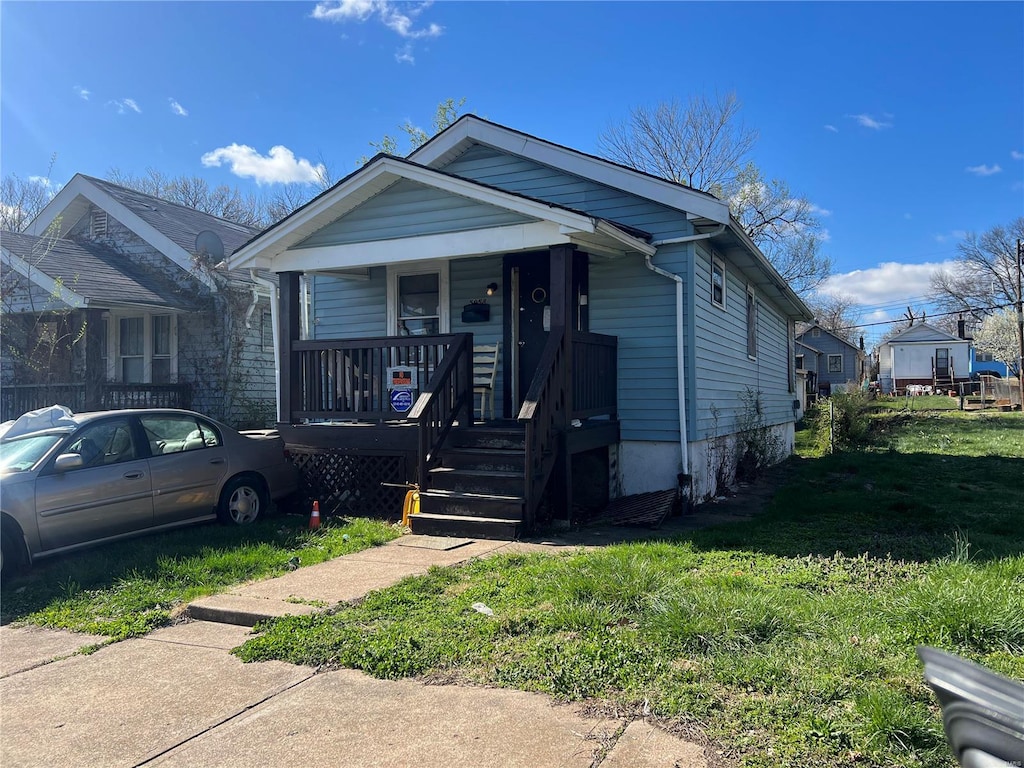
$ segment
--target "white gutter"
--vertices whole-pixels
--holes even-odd
[[[684,309],[683,292],[684,282],[681,276],[652,264],[652,254],[645,256],[645,265],[650,271],[676,281],[676,315],[678,406],[682,470],[684,474],[689,474],[688,437],[686,422],[686,415],[685,354],[683,320]],[[661,245],[687,243],[711,238],[724,231],[726,225],[722,224],[711,232],[651,242],[656,247]]]
[[[271,281],[258,275],[255,269],[250,269],[250,277],[256,283],[267,288],[269,292],[271,309],[274,356],[275,403],[276,413],[276,422],[281,423],[280,400],[280,370],[279,347],[278,305],[279,297],[279,290],[277,285]]]

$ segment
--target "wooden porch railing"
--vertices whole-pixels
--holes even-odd
[[[456,421],[468,427],[473,425],[473,375],[472,334],[457,334],[408,416],[409,420],[418,423],[418,482],[424,490],[427,486],[428,470],[438,455],[440,449]]]
[[[0,388],[0,421],[14,419],[26,412],[56,404],[66,406],[76,413],[94,409],[100,410],[130,408],[191,408],[191,388],[188,383],[166,384],[133,384],[101,383],[98,389],[99,402],[89,403],[86,397],[86,387],[84,383],[56,383],[37,385],[5,385]]]
[[[572,335],[572,381],[573,385],[572,418],[583,419],[599,415],[617,416],[617,337],[599,334],[574,331]]]
[[[527,529],[532,528],[543,493],[558,456],[560,438],[568,423],[570,388],[570,369],[568,363],[567,336],[564,328],[553,328],[531,384],[518,416],[518,422],[525,424],[525,486],[524,523]]]
[[[349,419],[370,421],[403,420],[405,415],[394,411],[390,406],[387,377],[387,368],[394,366],[409,366],[417,372],[417,386],[423,392],[451,345],[459,342],[463,334],[423,337],[382,337],[345,340],[310,340],[293,342],[294,361],[299,373],[299,386],[294,392],[290,410],[291,424],[307,419]]]

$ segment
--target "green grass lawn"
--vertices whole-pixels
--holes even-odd
[[[974,659],[1002,673],[1024,679],[1024,422],[1019,414],[981,415],[956,412],[882,412],[872,417],[871,445],[855,452],[791,460],[789,480],[764,513],[747,522],[692,532],[675,540],[619,545],[561,556],[502,556],[413,578],[329,614],[278,620],[236,651],[245,660],[280,659],[296,663],[353,667],[384,678],[415,676],[517,688],[609,707],[609,711],[645,713],[684,733],[700,727],[732,759],[745,766],[897,765],[953,766],[933,696],[924,683],[914,650],[918,644],[934,645]],[[477,612],[473,603],[487,604],[494,616]]]
[[[117,640],[138,636],[174,621],[190,600],[215,593],[245,581],[278,575],[297,565],[306,566],[383,543],[397,537],[402,532],[394,526],[370,520],[329,519],[321,529],[311,532],[303,516],[276,516],[245,527],[201,525],[110,544],[40,562],[24,575],[4,582],[0,596],[0,620],[93,633]]]

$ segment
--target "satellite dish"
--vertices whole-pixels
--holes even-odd
[[[197,235],[195,248],[197,254],[204,254],[208,256],[217,263],[224,258],[224,246],[222,241],[218,234],[210,230],[204,230]]]

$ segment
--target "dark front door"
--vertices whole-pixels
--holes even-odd
[[[941,378],[949,377],[949,348],[939,348],[935,350],[935,373],[936,377]]]
[[[525,398],[544,351],[550,329],[551,308],[550,299],[550,268],[547,253],[536,255],[513,267],[512,276],[513,295],[511,305],[513,311],[512,324],[512,345],[514,378],[513,385],[513,406],[516,413]]]

